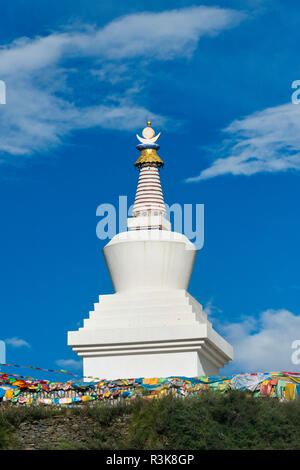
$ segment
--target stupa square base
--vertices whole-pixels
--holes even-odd
[[[233,353],[231,345],[214,330],[199,302],[183,289],[148,289],[100,296],[100,302],[96,303],[94,309],[90,314],[88,319],[84,320],[84,326],[77,331],[69,332],[68,337],[68,343],[77,354],[83,358],[84,368],[84,376],[88,376],[102,379],[111,379],[131,377],[166,377],[174,375],[186,376],[213,375],[218,375],[220,369],[232,359]]]
[[[165,353],[147,354],[97,357],[87,357],[83,359],[84,367],[84,375],[91,376],[98,370],[101,378],[110,379],[148,377],[158,377],[181,376],[183,372],[189,377],[208,375],[218,375],[219,371],[217,367],[209,362],[204,356],[201,356],[199,352],[177,352],[173,353]]]

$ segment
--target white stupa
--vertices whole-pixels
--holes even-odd
[[[141,153],[135,165],[140,171],[138,184],[132,217],[128,219],[128,231],[116,235],[102,250],[113,283],[115,294],[101,296],[85,321],[83,328],[68,333],[68,343],[77,354],[83,358],[84,376],[111,379],[121,378],[183,376],[218,375],[220,369],[233,358],[233,347],[215,331],[202,308],[201,304],[189,294],[187,290],[197,251],[195,246],[182,234],[171,231],[171,224],[167,219],[160,179],[159,170],[164,164],[157,154],[159,147],[156,142],[161,134],[155,135],[149,124],[143,131],[143,138],[137,136],[141,143],[136,147]]]

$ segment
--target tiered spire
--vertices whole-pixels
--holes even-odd
[[[135,165],[140,171],[138,184],[133,211],[133,218],[137,218],[142,222],[141,218],[147,217],[147,221],[138,225],[137,220],[130,223],[132,229],[144,228],[151,229],[163,229],[170,230],[170,224],[166,218],[166,212],[159,174],[159,169],[163,167],[164,163],[157,154],[157,150],[160,148],[157,142],[161,134],[155,135],[154,130],[150,127],[152,122],[148,121],[147,126],[142,132],[143,138],[137,135],[137,137],[140,142],[137,148],[141,153]]]
[[[147,166],[143,165],[140,169],[139,179],[137,189],[134,206],[133,212],[133,216],[148,215],[143,212],[149,213],[150,211],[153,215],[157,215],[156,212],[163,214],[166,213],[163,196],[158,169],[156,166]]]

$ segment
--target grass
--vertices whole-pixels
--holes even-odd
[[[208,391],[199,396],[182,399],[167,397],[149,401],[138,400],[125,405],[108,406],[100,404],[60,410],[42,407],[14,408],[0,409],[0,449],[13,448],[15,432],[21,422],[35,422],[56,415],[76,416],[79,421],[91,419],[97,424],[97,431],[88,442],[64,441],[58,443],[56,449],[104,449],[115,450],[119,449],[184,450],[263,449],[300,449],[300,400],[282,403],[275,399],[267,398],[253,398],[244,392],[232,391],[225,394]],[[47,449],[47,441],[42,446]]]

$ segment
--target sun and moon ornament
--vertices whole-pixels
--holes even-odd
[[[137,148],[141,153],[140,157],[135,163],[135,167],[142,168],[140,167],[148,165],[150,166],[163,167],[164,163],[157,154],[157,150],[161,147],[156,143],[161,135],[160,131],[156,136],[154,131],[151,127],[151,121],[147,121],[147,127],[143,128],[142,134],[143,138],[136,134],[136,136],[140,143]]]
[[[142,138],[138,135],[136,135],[137,139],[143,144],[148,145],[155,144],[159,138],[161,134],[161,132],[157,135],[155,137],[155,131],[150,127],[151,125],[151,121],[148,121],[147,123],[147,127],[144,128],[142,132],[142,134],[144,138]]]

